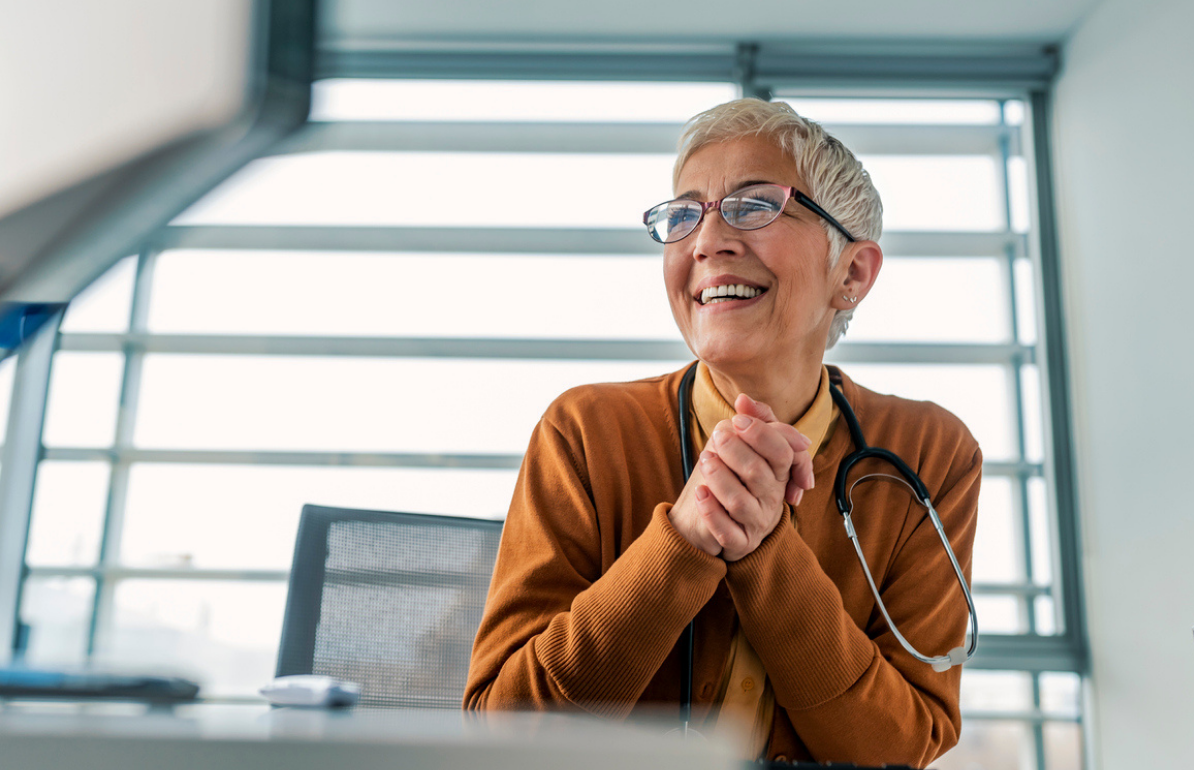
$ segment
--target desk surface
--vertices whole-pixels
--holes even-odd
[[[367,770],[371,768],[514,770],[624,770],[665,770],[725,770],[742,766],[728,745],[666,736],[658,724],[625,724],[553,714],[500,714],[483,716],[442,711],[388,710],[329,711],[207,704],[180,706],[168,711],[151,711],[135,704],[0,703],[0,754],[3,766],[31,770],[62,768],[117,770],[144,767],[169,767],[173,770],[232,770],[243,767],[259,770]]]

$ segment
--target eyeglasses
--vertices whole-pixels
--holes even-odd
[[[751,185],[730,194],[719,201],[704,202],[685,199],[672,200],[655,206],[644,213],[643,220],[651,237],[661,243],[673,243],[686,237],[695,230],[709,209],[718,209],[726,223],[737,229],[747,231],[760,229],[775,221],[781,214],[787,202],[791,198],[823,218],[851,242],[858,240],[828,213],[805,194],[796,188],[767,183]]]

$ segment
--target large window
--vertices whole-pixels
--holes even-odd
[[[255,162],[147,241],[144,251],[119,263],[72,305],[62,325],[52,366],[20,605],[22,652],[29,663],[157,664],[198,678],[212,698],[248,698],[272,675],[297,520],[303,503],[503,517],[522,451],[536,420],[553,397],[576,383],[637,378],[677,369],[689,359],[663,296],[660,248],[641,231],[641,211],[670,197],[672,152],[684,118],[741,92],[731,83],[677,83],[329,80],[316,84],[314,122],[279,154]],[[1063,770],[1080,767],[1080,660],[1074,650],[1074,600],[1066,583],[1054,464],[1046,357],[1031,112],[1023,92],[942,98],[871,95],[845,98],[778,89],[774,96],[824,124],[862,157],[884,199],[886,262],[876,288],[829,359],[871,389],[935,401],[959,415],[977,436],[986,457],[973,576],[984,646],[962,681],[967,720],[961,745],[934,766]]]

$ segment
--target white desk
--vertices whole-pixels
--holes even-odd
[[[148,712],[143,706],[116,704],[0,703],[0,768],[28,770],[130,770],[134,768],[168,768],[172,770],[369,770],[373,768],[409,768],[416,770],[684,770],[738,770],[742,763],[726,745],[700,740],[682,740],[662,734],[658,725],[626,725],[559,715],[501,714],[484,717],[454,712],[356,710],[337,712],[207,704],[186,705],[167,712]]]

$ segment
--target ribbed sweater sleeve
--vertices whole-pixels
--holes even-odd
[[[745,634],[767,669],[777,700],[814,760],[869,764],[896,763],[923,767],[956,743],[961,723],[958,705],[959,667],[940,674],[903,651],[875,607],[864,629],[846,612],[841,594],[785,512],[779,525],[751,555],[728,566],[727,582]],[[870,565],[889,612],[906,638],[924,654],[939,655],[962,643],[968,616],[951,564],[927,515],[918,507],[905,521],[906,534],[895,540],[890,557]],[[982,456],[976,448],[972,457],[952,469],[934,501],[953,548],[969,580]],[[894,512],[859,511],[855,521],[862,517]]]
[[[503,534],[482,624],[476,638],[464,699],[466,709],[578,709],[619,719],[627,715],[674,646],[683,628],[706,604],[725,575],[725,563],[692,547],[668,523],[671,501],[642,501],[655,508],[645,529],[602,573],[610,539],[595,508],[582,446],[547,417],[536,428],[522,466]],[[608,464],[613,474],[626,459]]]

